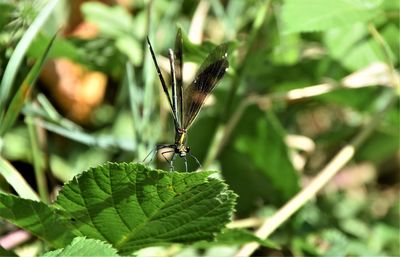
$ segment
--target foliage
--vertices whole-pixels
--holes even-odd
[[[139,256],[233,256],[243,244],[254,241],[261,245],[253,255],[336,256],[399,256],[399,126],[399,21],[400,5],[394,0],[331,0],[167,1],[126,1],[122,4],[105,5],[99,1],[84,2],[79,9],[73,7],[73,1],[49,0],[22,1],[2,0],[0,8],[0,217],[32,234],[37,239],[24,244],[31,247],[36,242],[46,242],[35,250],[44,256],[135,254]],[[177,28],[182,28],[184,60],[192,64],[184,67],[184,82],[191,81],[194,64],[200,64],[214,46],[227,41],[229,70],[188,132],[188,144],[202,165],[201,170],[222,170],[218,173],[207,171],[184,173],[184,163],[178,156],[174,162],[175,171],[166,172],[139,164],[158,143],[173,143],[175,129],[145,41],[147,35],[151,40],[165,78],[169,82],[168,48],[173,48]],[[98,103],[84,122],[74,120],[61,106],[58,99],[45,84],[46,59],[72,61],[86,73],[99,72],[108,78],[105,97]],[[267,239],[256,237],[256,229],[285,205],[327,166],[339,170],[339,165],[328,166],[342,148],[353,145],[354,152],[346,166],[337,173],[321,191],[302,204],[295,215],[284,219]],[[168,170],[171,166],[157,154],[149,164]],[[74,27],[65,10],[70,8],[72,17],[83,17],[79,26]],[[0,235],[12,233],[13,228],[0,223]],[[189,170],[194,171],[199,165],[188,157]],[[93,29],[93,34],[80,36],[81,28]],[[93,95],[102,89],[95,85],[87,95]],[[14,254],[11,250],[0,247],[0,254]],[[75,82],[68,84],[69,91],[77,88]],[[71,79],[61,71],[59,79]],[[45,67],[41,77],[38,72]],[[21,247],[13,249],[18,254]]]
[[[101,241],[100,240],[88,239],[82,237],[78,237],[73,240],[71,244],[67,246],[63,249],[60,249],[43,254],[42,257],[65,256],[118,256],[118,255],[115,249]]]
[[[235,199],[235,195],[218,179],[207,178],[212,172],[181,173],[152,170],[142,165],[136,164],[118,164],[111,163],[88,170],[81,174],[65,185],[60,192],[54,204],[50,205],[9,195],[0,194],[0,212],[2,217],[25,229],[56,247],[65,247],[75,236],[86,236],[107,242],[112,245],[121,253],[128,254],[135,250],[154,245],[170,243],[191,243],[202,240],[212,240],[215,233],[219,232],[230,219]],[[74,241],[70,247],[78,247]]]

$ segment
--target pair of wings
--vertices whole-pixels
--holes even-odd
[[[168,99],[171,108],[173,112],[175,127],[178,128],[188,129],[197,116],[207,97],[212,91],[224,75],[229,65],[227,58],[227,45],[223,44],[216,47],[207,57],[203,62],[198,70],[192,83],[183,90],[183,81],[182,77],[183,63],[182,57],[183,41],[180,28],[177,33],[174,52],[170,58],[171,70],[172,98],[170,95],[164,79],[161,73],[149,40],[148,41],[149,47],[164,91]],[[178,116],[178,111],[180,115]]]

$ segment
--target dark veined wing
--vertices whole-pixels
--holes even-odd
[[[183,128],[188,129],[198,114],[200,110],[203,105],[205,100],[215,87],[224,75],[229,65],[227,58],[227,44],[223,44],[216,47],[208,56],[198,70],[194,80],[189,86],[185,88],[184,93],[184,113]]]
[[[177,32],[175,43],[175,47],[174,51],[175,57],[175,64],[174,62],[176,79],[178,102],[179,120],[181,127],[183,124],[183,74],[182,76],[183,70],[183,62],[182,58],[183,52],[183,42],[181,29],[179,28]]]
[[[150,52],[156,69],[164,92],[167,98],[172,111],[174,123],[175,127],[179,127],[178,119],[176,116],[176,112],[174,108],[174,106],[172,102],[172,99],[168,91],[168,88],[163,77],[156,58],[155,54],[150,41],[149,37],[147,37],[147,41]]]

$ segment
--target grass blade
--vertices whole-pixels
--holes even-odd
[[[22,38],[17,45],[5,69],[3,77],[1,81],[0,88],[0,117],[2,117],[4,108],[11,90],[13,84],[20,65],[29,47],[36,36],[48,18],[55,8],[59,1],[60,0],[51,0],[42,10],[27,30]]]
[[[53,44],[57,34],[55,34],[52,38],[47,47],[45,51],[42,55],[40,59],[37,61],[28,74],[19,88],[16,94],[13,98],[11,102],[9,107],[6,112],[3,120],[0,125],[0,136],[3,136],[7,131],[14,123],[16,119],[22,108],[25,101],[29,95],[33,87],[33,86],[39,75],[44,63]]]
[[[35,192],[30,186],[16,169],[6,160],[1,157],[0,158],[0,173],[13,188],[18,194],[19,196],[23,198],[28,199],[39,201],[39,198]]]

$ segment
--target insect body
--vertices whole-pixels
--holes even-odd
[[[170,164],[173,170],[173,160],[176,154],[184,158],[186,171],[187,171],[187,155],[193,157],[197,163],[201,166],[197,158],[190,153],[190,148],[186,145],[188,129],[196,118],[207,97],[212,91],[224,75],[229,65],[227,58],[227,45],[223,44],[216,47],[208,56],[204,61],[197,72],[193,81],[184,90],[182,75],[183,66],[182,55],[183,41],[181,32],[179,29],[176,36],[175,51],[169,48],[169,58],[171,73],[171,97],[164,79],[162,75],[149,39],[147,38],[148,45],[164,92],[167,98],[172,111],[175,129],[175,144],[158,145],[155,150],[157,152],[163,149],[171,149],[160,153]],[[167,153],[172,153],[173,157],[169,160],[163,155]]]

